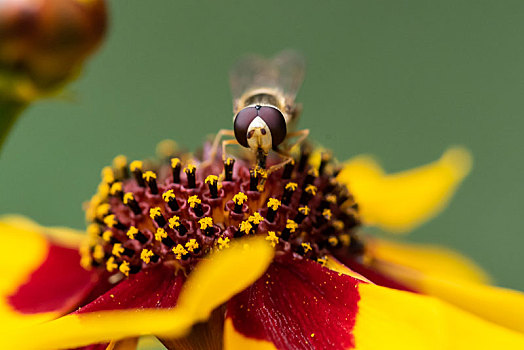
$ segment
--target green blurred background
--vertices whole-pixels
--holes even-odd
[[[524,188],[524,117],[524,1],[294,1],[159,1],[127,0],[111,2],[111,27],[108,40],[95,58],[89,62],[82,77],[68,89],[77,97],[75,102],[57,99],[38,103],[20,120],[5,146],[0,163],[0,213],[22,213],[46,225],[63,225],[84,228],[82,203],[92,195],[99,180],[100,169],[121,152],[132,159],[151,156],[158,141],[171,137],[189,149],[195,149],[206,135],[231,125],[232,114],[227,71],[238,56],[252,52],[270,55],[289,47],[303,51],[308,61],[307,77],[298,98],[305,105],[300,127],[311,128],[312,137],[333,150],[340,160],[362,153],[375,154],[388,171],[398,171],[435,160],[449,145],[462,144],[471,149],[475,157],[474,170],[445,212],[410,235],[407,240],[448,245],[470,256],[494,276],[497,284],[524,290],[524,231],[522,227]]]

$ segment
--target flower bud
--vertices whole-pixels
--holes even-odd
[[[1,0],[0,5],[0,94],[6,97],[27,102],[44,95],[53,93],[65,83],[75,77],[79,70],[82,63],[99,45],[104,36],[107,23],[106,6],[104,0]]]

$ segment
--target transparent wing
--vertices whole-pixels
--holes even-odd
[[[233,99],[237,99],[248,90],[258,88],[273,88],[279,90],[290,99],[294,99],[304,78],[305,70],[305,60],[301,54],[292,50],[286,50],[281,52],[271,59],[255,55],[247,55],[240,59],[233,67],[230,72],[230,82]]]

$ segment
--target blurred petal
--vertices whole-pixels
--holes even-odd
[[[10,217],[0,220],[0,232],[3,250],[0,261],[0,325],[5,329],[36,323],[56,317],[72,309],[85,297],[98,281],[98,274],[84,270],[79,264],[80,258],[77,247],[72,247],[73,236],[80,236],[70,231],[67,241],[59,241],[47,234],[48,229],[41,227],[26,219]]]
[[[462,148],[451,148],[438,160],[430,164],[406,171],[387,175],[371,157],[361,156],[348,161],[338,176],[338,180],[347,185],[359,205],[361,216],[365,224],[378,226],[388,230],[399,232],[409,231],[437,214],[444,208],[462,180],[469,173],[471,166],[471,156],[468,151]]]
[[[203,260],[191,274],[180,295],[177,307],[170,310],[151,310],[107,311],[68,315],[56,320],[31,327],[0,333],[0,348],[33,349],[51,349],[80,346],[149,334],[171,337],[179,337],[187,333],[193,324],[205,320],[214,309],[248,286],[264,272],[272,259],[273,251],[262,236],[234,242],[231,247],[211,255],[209,259]],[[30,338],[23,335],[31,334]]]
[[[296,260],[286,258],[272,264],[263,276],[247,289],[229,301],[226,317],[225,340],[226,349],[241,349],[245,343],[246,348],[268,348],[268,343],[279,349],[309,349],[313,348],[330,349],[344,349],[352,347],[354,340],[352,332],[357,312],[357,304],[359,299],[358,288],[360,281],[345,274],[332,271],[311,260]]]
[[[473,349],[478,350],[487,349],[524,349],[524,338],[522,334],[489,322],[437,299],[423,295],[391,289],[370,284],[361,283],[358,288],[361,297],[354,333],[356,349],[397,349],[401,350],[416,349]]]
[[[484,273],[468,260],[455,253],[442,249],[430,247],[411,245],[403,245],[380,240],[374,240],[370,247],[372,253],[376,258],[372,264],[373,268],[422,293],[437,297],[490,321],[524,333],[524,293],[490,286],[483,284],[487,279]]]

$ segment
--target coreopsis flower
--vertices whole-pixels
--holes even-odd
[[[364,235],[361,226],[374,225],[395,231],[407,231],[440,211],[469,170],[469,154],[457,148],[448,150],[438,161],[410,171],[388,175],[369,157],[359,157],[341,165],[332,163],[327,153],[311,155],[305,148],[294,162],[271,174],[252,167],[245,158],[205,161],[177,152],[157,161],[128,161],[122,156],[102,171],[102,182],[87,208],[88,229],[86,237],[64,229],[45,229],[17,218],[0,221],[2,240],[0,299],[0,348],[33,349],[69,348],[83,346],[93,349],[135,348],[138,336],[155,334],[168,349],[465,349],[524,348],[524,299],[521,293],[487,285],[487,276],[467,259],[445,249],[395,243]]]

